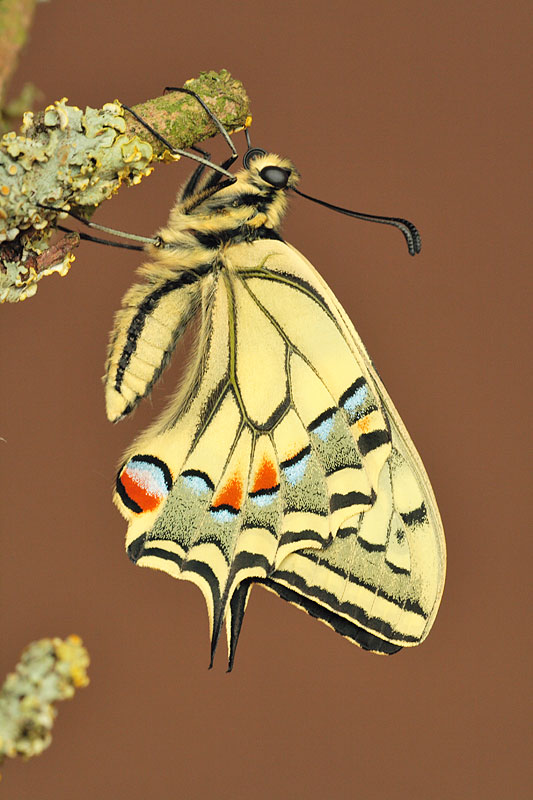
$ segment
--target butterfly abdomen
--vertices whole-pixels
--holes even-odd
[[[192,271],[183,270],[171,279],[164,279],[145,285],[134,285],[124,297],[121,310],[116,314],[114,329],[110,343],[106,368],[106,404],[108,417],[112,421],[116,421],[131,411],[150,390],[168,361],[176,343],[192,318],[200,302],[200,289],[199,282],[202,271],[205,275],[211,268],[209,264],[201,270]]]

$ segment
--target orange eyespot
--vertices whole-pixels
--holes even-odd
[[[135,456],[129,460],[119,473],[116,483],[116,490],[122,501],[128,508],[136,513],[155,510],[167,495],[172,487],[172,479],[171,474],[166,464],[153,456]]]

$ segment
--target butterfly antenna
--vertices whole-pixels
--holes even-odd
[[[331,204],[327,202],[311,196],[293,187],[292,191],[303,197],[337,212],[362,220],[372,222],[391,225],[399,229],[405,237],[410,254],[413,256],[421,252],[421,237],[419,231],[413,223],[406,219],[400,218],[381,216],[357,212]]]
[[[245,134],[247,145],[247,149],[243,156],[243,164],[246,169],[248,169],[251,161],[255,158],[267,155],[267,153],[264,149],[252,146],[248,128],[245,129]]]

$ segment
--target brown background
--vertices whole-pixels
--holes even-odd
[[[531,386],[526,388],[526,293],[530,275],[526,182],[527,3],[515,2],[268,2],[55,2],[41,5],[13,88],[34,80],[50,102],[65,95],[75,104],[99,105],[116,97],[135,104],[204,70],[225,67],[244,82],[253,101],[253,143],[290,156],[302,171],[302,190],[342,205],[368,212],[403,215],[415,221],[423,233],[423,254],[412,261],[397,230],[356,222],[295,198],[284,234],[321,270],[355,322],[423,457],[438,497],[447,535],[450,565],[443,603],[432,633],[422,646],[388,659],[367,654],[273,595],[256,588],[249,605],[234,674],[225,675],[224,647],[209,673],[206,611],[198,588],[156,571],[135,569],[123,552],[125,524],[109,500],[116,466],[123,449],[173,389],[173,377],[130,419],[113,428],[105,419],[101,378],[111,318],[139,263],[138,254],[85,244],[67,278],[49,278],[30,301],[2,309],[2,451],[1,676],[12,667],[25,643],[44,635],[80,634],[91,651],[91,686],[60,707],[50,750],[28,763],[8,763],[3,770],[2,796],[9,799],[220,798],[526,798],[527,794],[527,673],[531,658],[526,596],[531,570],[531,494],[524,481]],[[148,235],[164,222],[178,186],[191,169],[186,162],[164,167],[135,189],[123,190],[97,214],[99,221]]]

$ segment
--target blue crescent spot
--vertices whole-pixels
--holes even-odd
[[[273,501],[277,494],[278,493],[272,493],[270,494],[261,494],[253,496],[250,496],[251,501],[259,507],[263,507],[269,504]]]
[[[294,464],[282,468],[288,482],[294,485],[303,478],[310,456],[309,452]]]
[[[236,514],[230,511],[226,508],[221,508],[219,509],[213,508],[209,511],[215,519],[219,522],[229,522],[235,520]]]
[[[319,425],[313,429],[313,433],[314,433],[323,441],[325,441],[329,435],[333,427],[334,423],[334,417],[332,416],[325,420]]]
[[[343,405],[344,409],[348,411],[353,411],[364,403],[367,398],[368,394],[368,387],[364,385],[357,388],[352,395],[347,398]]]
[[[148,494],[157,497],[163,497],[167,495],[169,491],[163,470],[158,466],[150,462],[137,460],[130,460],[124,469],[123,474],[126,473],[129,478]]]
[[[210,487],[206,480],[200,476],[196,475],[183,475],[182,478],[186,486],[199,496],[200,496],[210,491]]]

